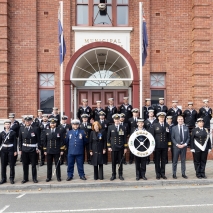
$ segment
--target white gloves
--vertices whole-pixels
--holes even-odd
[[[195,153],[195,149],[191,149],[190,151]]]

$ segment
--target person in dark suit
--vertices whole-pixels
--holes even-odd
[[[109,98],[108,100],[109,104],[105,109],[106,116],[106,120],[109,122],[109,126],[110,125],[114,123],[112,116],[117,113],[117,109],[114,105],[114,100],[113,98]]]
[[[191,152],[192,152],[195,154],[193,155],[194,159],[194,165],[196,173],[196,177],[200,179],[202,178],[206,179],[205,170],[208,154],[208,152],[211,152],[211,143],[209,135],[209,132],[207,128],[204,128],[204,120],[203,118],[199,118],[198,117],[197,122],[198,127],[197,127],[192,130],[191,143]]]
[[[38,124],[36,125],[39,126],[42,122],[42,118],[43,110],[39,109],[37,110],[38,114],[37,113],[38,117],[36,117],[34,122]]]
[[[172,123],[175,125],[177,125],[178,121],[177,123],[177,117],[180,115],[182,115],[182,110],[177,107],[178,100],[177,102],[177,100],[173,100],[172,103],[172,108],[169,109],[167,113],[167,116],[172,116]]]
[[[54,118],[50,118],[49,120],[50,124],[50,129],[46,130],[46,134],[44,139],[43,150],[44,148],[44,153],[47,157],[47,177],[46,182],[47,182],[51,181],[52,177],[52,170],[53,158],[55,163],[56,169],[56,173],[57,181],[61,182],[61,173],[59,159],[61,155],[63,155],[65,147],[64,144],[64,135],[62,131],[61,131],[59,127],[56,127],[56,122],[58,121]]]
[[[124,123],[128,123],[129,118],[133,117],[132,116],[132,109],[133,109],[132,105],[131,105],[128,103],[129,99],[128,97],[123,97],[123,103],[118,109],[118,113],[121,114],[123,113],[125,115],[125,119]]]
[[[177,179],[176,173],[177,169],[177,166],[179,155],[181,160],[181,165],[182,177],[186,179],[188,178],[185,173],[186,169],[186,165],[185,164],[186,158],[187,146],[190,140],[189,129],[184,125],[184,121],[183,117],[179,115],[177,118],[178,125],[174,126],[172,129],[171,139],[173,144],[173,162],[172,166],[173,170],[173,178],[176,179]]]
[[[127,123],[125,123],[125,115],[126,114],[122,113],[120,115],[120,125],[123,126],[124,126],[126,132],[127,138],[127,142],[128,140],[130,135],[129,124]],[[123,164],[127,165],[126,160],[126,154],[123,160]]]
[[[114,124],[109,126],[108,128],[107,139],[107,143],[108,151],[112,152],[111,153],[112,165],[112,176],[110,179],[112,182],[115,178],[116,180],[116,164],[117,162],[120,163],[119,172],[119,178],[120,180],[124,180],[123,175],[123,166],[122,162],[121,162],[123,158],[122,158],[125,153],[126,155],[127,149],[127,137],[126,132],[124,127],[120,125],[120,118],[119,114],[113,114]]]
[[[102,110],[104,113],[104,110],[101,106],[101,101],[99,100],[95,102],[97,103],[97,107],[94,109],[92,115],[93,113],[93,117],[94,121],[99,121],[100,117],[99,119],[99,114]]]
[[[146,171],[146,166],[147,158],[145,157],[141,157],[135,156],[135,160],[136,174],[136,180],[139,181],[141,177],[143,180],[147,180],[146,175],[145,177]],[[136,138],[134,142],[135,145],[133,145],[139,149],[136,149],[140,152],[143,152],[147,150],[145,147],[148,147],[150,142],[147,140],[145,139],[147,138],[141,135]],[[144,127],[144,119],[140,118],[138,118],[137,123],[138,127],[134,130],[136,131],[140,131],[141,130],[146,131]],[[137,142],[143,142],[141,141],[145,141],[143,145],[145,146],[140,146],[138,147],[138,144],[140,145],[141,144]]]
[[[157,118],[157,114],[160,112],[165,112],[167,115],[168,110],[167,106],[164,105],[164,98],[159,98],[159,104],[155,106],[154,111],[156,113],[154,113]]]
[[[109,123],[105,118],[105,114],[106,116],[105,112],[101,111],[99,113],[99,118],[100,118],[98,122],[100,123],[102,130],[103,132],[104,130],[106,134],[107,136],[107,134]],[[108,163],[108,149],[106,149],[106,151],[104,155],[103,154],[104,160],[104,164],[107,165]]]
[[[93,118],[93,113],[91,108],[90,107],[89,105],[88,107],[88,99],[82,99],[82,106],[79,107],[77,114],[77,118],[82,122],[82,118],[81,115],[83,114],[87,114],[88,116],[88,122],[90,122],[90,119]]]
[[[34,183],[38,183],[37,176],[36,161],[37,163],[37,153],[39,153],[40,145],[40,140],[38,130],[37,128],[33,128],[31,127],[32,117],[30,116],[26,116],[25,119],[25,128],[20,129],[19,134],[19,149],[20,153],[22,156],[23,167],[24,177],[22,181],[22,185],[23,184],[29,181],[29,177],[28,179],[29,173],[29,165],[31,162],[32,170],[32,178]]]
[[[1,174],[2,180],[1,178],[0,184],[6,183],[7,182],[6,169],[9,161],[10,171],[10,183],[13,184],[14,184],[15,172],[15,158],[14,158],[17,154],[17,142],[16,135],[15,131],[11,130],[10,129],[11,121],[8,119],[4,121],[4,132],[3,130],[0,134],[0,142],[1,160]]]
[[[212,109],[210,108],[208,104],[209,104],[209,101],[207,100],[203,100],[204,106],[199,109],[198,118],[202,118],[204,122],[204,128],[205,128],[209,129],[207,130],[210,131],[210,121],[212,117]]]
[[[170,149],[171,143],[171,138],[169,130],[169,126],[168,124],[164,122],[166,114],[165,112],[160,112],[157,114],[159,122],[153,125],[152,134],[155,139],[155,163],[156,179],[160,179],[161,176],[163,179],[167,179],[167,177],[165,175],[165,168],[167,156]]]
[[[40,140],[40,144],[41,148],[40,153],[40,166],[43,166],[45,163],[45,158],[43,146],[45,137],[46,137],[46,130],[50,129],[50,123],[48,121],[48,115],[46,114],[42,114],[42,121],[39,126]]]
[[[67,121],[68,117],[65,115],[63,115],[61,119],[61,125],[60,123],[59,128],[61,131],[65,136],[66,138],[67,132],[68,132],[72,129],[71,125],[67,123]],[[63,153],[63,155],[61,155],[60,165],[63,165],[65,160],[66,162],[66,166],[67,164],[67,151],[66,146]]]
[[[145,106],[143,108],[143,114],[144,112],[143,116],[145,122],[149,117],[149,110],[153,110],[154,112],[154,109],[151,105],[151,99],[147,98],[146,100],[145,98]]]
[[[66,140],[66,144],[68,151],[68,160],[67,175],[67,179],[65,180],[69,181],[73,179],[74,168],[75,160],[77,163],[78,173],[80,177],[81,180],[86,180],[85,174],[84,171],[84,149],[85,145],[87,142],[86,134],[85,134],[84,130],[79,129],[80,121],[76,119],[73,119],[71,122],[72,126],[72,130],[71,130],[67,133]]]
[[[148,112],[148,117],[144,122],[144,127],[147,131],[151,133],[152,131],[152,130],[154,123],[157,123],[158,121],[154,116],[154,109],[149,109]],[[150,162],[150,156],[148,156],[147,159],[147,166]],[[153,153],[153,162],[155,161],[154,152]]]
[[[135,108],[133,110],[132,108],[133,117],[128,120],[129,127],[130,131],[130,135],[133,133],[138,126],[137,125],[137,120],[139,117],[139,109]],[[130,152],[129,153],[129,164],[132,164],[134,159],[134,155]]]
[[[87,163],[90,164],[91,164],[90,154],[89,143],[90,134],[92,130],[92,124],[90,123],[88,123],[88,114],[83,114],[81,115],[82,121],[79,128],[84,131],[86,135],[87,143],[85,145],[84,160],[85,163],[86,157],[87,155]],[[85,153],[86,151],[86,155],[85,157]]]
[[[52,113],[49,117],[49,118],[53,118],[57,119],[56,127],[57,126],[61,125],[60,124],[60,115],[58,111],[58,108],[57,107],[53,107],[53,112]]]
[[[105,152],[106,154],[106,140],[107,140],[105,131],[101,129],[101,126],[99,122],[95,121],[92,126],[92,130],[93,130],[90,135],[89,144],[90,153],[91,157],[91,163],[94,167],[94,180],[100,179],[101,180],[105,179],[104,178],[103,171],[104,157]]]

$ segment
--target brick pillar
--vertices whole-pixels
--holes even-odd
[[[8,113],[9,103],[9,74],[8,65],[9,63],[8,58],[8,54],[10,42],[8,34],[9,30],[8,22],[9,17],[8,14],[9,6],[8,1],[10,0],[0,0],[0,92],[0,118],[6,118]]]
[[[211,72],[210,65],[211,55],[210,51],[211,45],[211,37],[210,32],[212,23],[211,22],[211,4],[212,0],[193,0],[192,3],[192,74],[193,80],[192,84],[193,88],[193,98],[195,103],[195,107],[198,108],[202,106],[202,100],[208,98],[206,99],[210,99],[211,95],[211,75],[210,77]]]

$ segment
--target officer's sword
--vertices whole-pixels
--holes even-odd
[[[54,171],[52,175],[53,176],[54,176],[57,168],[59,164],[61,159],[61,154],[60,156]]]
[[[125,153],[124,153],[121,159],[119,166],[118,167],[118,171],[122,163],[125,156]]]

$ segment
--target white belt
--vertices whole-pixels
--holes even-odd
[[[14,145],[12,144],[7,144],[9,145],[4,144],[1,146],[6,147],[12,147]]]
[[[37,147],[37,144],[29,144],[23,143],[23,146],[30,147]]]

